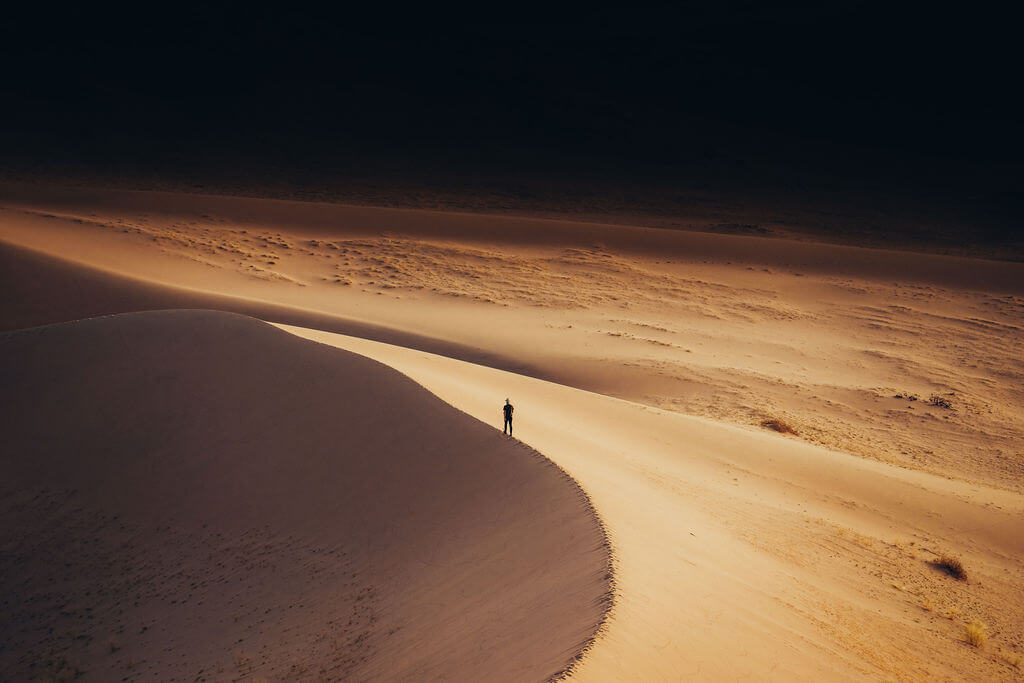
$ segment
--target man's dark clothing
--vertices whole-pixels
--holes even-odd
[[[514,408],[511,404],[506,403],[503,407],[504,415],[504,432],[510,434],[512,433],[512,420]]]

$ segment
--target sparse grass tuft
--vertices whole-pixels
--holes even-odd
[[[1021,656],[1017,654],[1012,651],[1006,652],[1001,651],[1000,654],[1001,657],[1006,663],[1015,668],[1020,668],[1021,660]]]
[[[966,571],[960,559],[952,556],[944,554],[930,564],[958,580],[967,581],[967,576]]]
[[[988,638],[987,628],[984,623],[975,620],[966,625],[965,630],[965,640],[971,645],[977,648],[983,648]]]
[[[931,405],[947,409],[952,409],[953,407],[951,401],[947,398],[938,394],[934,394],[928,398],[928,403]]]
[[[780,433],[796,435],[798,434],[797,430],[789,423],[779,418],[767,418],[761,421],[760,426]]]

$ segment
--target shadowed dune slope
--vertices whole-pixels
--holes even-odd
[[[310,676],[380,680],[439,678],[540,680],[562,671],[593,636],[607,608],[609,553],[601,526],[580,487],[539,454],[445,404],[405,376],[359,356],[296,338],[261,322],[233,314],[186,310],[128,314],[0,334],[0,387],[3,393],[0,559],[0,679],[20,680],[85,674],[91,680]]]

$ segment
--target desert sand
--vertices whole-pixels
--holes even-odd
[[[398,633],[356,670],[377,679],[396,672],[445,672],[456,678],[545,678],[583,654],[570,674],[580,680],[1015,678],[1024,648],[1024,454],[1020,435],[1024,426],[1024,264],[766,238],[539,219],[162,193],[4,187],[0,204],[4,330],[137,310],[207,307],[285,324],[271,362],[287,377],[288,358],[329,352],[306,342],[286,354],[284,339],[302,336],[389,364],[449,404],[451,425],[473,425],[493,436],[492,455],[500,461],[508,449],[549,476],[556,495],[577,507],[540,540],[562,551],[504,590],[557,588],[586,609],[570,624],[544,618],[542,631],[516,625],[555,649],[527,662],[537,668],[518,672],[501,647],[442,669],[387,669],[394,652],[437,653],[433,624]],[[107,340],[83,344],[99,353],[128,318],[115,317],[43,329]],[[500,428],[500,405],[507,395],[517,405],[516,442],[502,438],[458,411]],[[968,578],[958,581],[935,564],[942,554],[962,559]],[[274,404],[289,420],[308,419],[309,400]],[[558,533],[572,518],[587,542],[561,547]],[[984,622],[988,641],[979,648],[965,642],[966,626]],[[533,521],[535,493],[504,499]],[[452,486],[477,486],[485,477],[451,471]],[[248,320],[245,336],[270,343],[266,326]],[[283,643],[268,660],[280,676],[289,648]],[[420,616],[424,608],[388,593],[388,601]],[[610,543],[614,571],[607,572],[601,523]],[[607,621],[602,618],[609,581],[616,587]],[[457,546],[488,555],[477,536]],[[354,545],[341,529],[331,529],[340,548]],[[557,646],[547,636],[548,622],[564,634]],[[789,425],[790,435],[767,430],[761,424]],[[188,329],[214,314],[190,313]],[[339,367],[355,360],[330,348]],[[390,575],[373,578],[397,592]],[[228,657],[222,642],[207,651]],[[491,491],[510,486],[498,475]],[[322,632],[313,618],[304,633]]]
[[[567,667],[601,621],[608,586],[606,541],[583,492],[545,458],[443,403],[400,374],[369,360],[299,340],[254,319],[227,313],[182,310],[118,315],[9,333],[3,336],[4,422],[4,678],[14,679],[59,677],[76,669],[94,678],[175,678],[314,677],[369,679],[470,677],[545,678]]]
[[[482,420],[494,414],[493,388],[500,387],[524,406],[518,437],[546,453],[580,481],[607,523],[615,554],[616,604],[601,639],[577,672],[579,680],[765,679],[958,676],[958,652],[942,652],[956,625],[927,623],[923,616],[965,609],[994,623],[1002,608],[980,589],[949,592],[948,580],[927,565],[942,550],[955,546],[965,562],[985,575],[976,579],[996,595],[1012,596],[1024,547],[1022,496],[870,461],[766,433],[729,426],[426,353],[340,335],[288,327],[293,333],[387,362],[456,407]],[[1005,614],[1008,624],[1020,623],[1017,615]]]

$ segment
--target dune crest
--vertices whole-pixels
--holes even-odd
[[[261,322],[231,314],[187,310],[126,314],[0,335],[0,369],[4,398],[2,583],[6,614],[0,625],[0,670],[6,680],[86,674],[90,679],[140,678],[315,677],[393,680],[397,678],[544,679],[568,668],[601,623],[609,600],[609,551],[599,521],[577,484],[536,452],[455,410],[397,372],[359,356],[298,339]]]
[[[502,386],[517,399],[518,435],[570,472],[588,492],[607,527],[616,557],[616,602],[605,627],[574,673],[574,680],[846,680],[854,678],[917,679],[1006,676],[1007,662],[996,649],[980,654],[958,644],[967,620],[998,626],[1005,647],[1019,648],[1024,622],[1016,609],[1024,576],[1024,496],[858,458],[752,428],[739,428],[426,353],[335,334],[282,326],[294,334],[366,355],[395,367],[461,410],[485,420],[494,413],[490,387]],[[963,583],[936,568],[942,553],[953,550],[976,574],[972,583]]]

